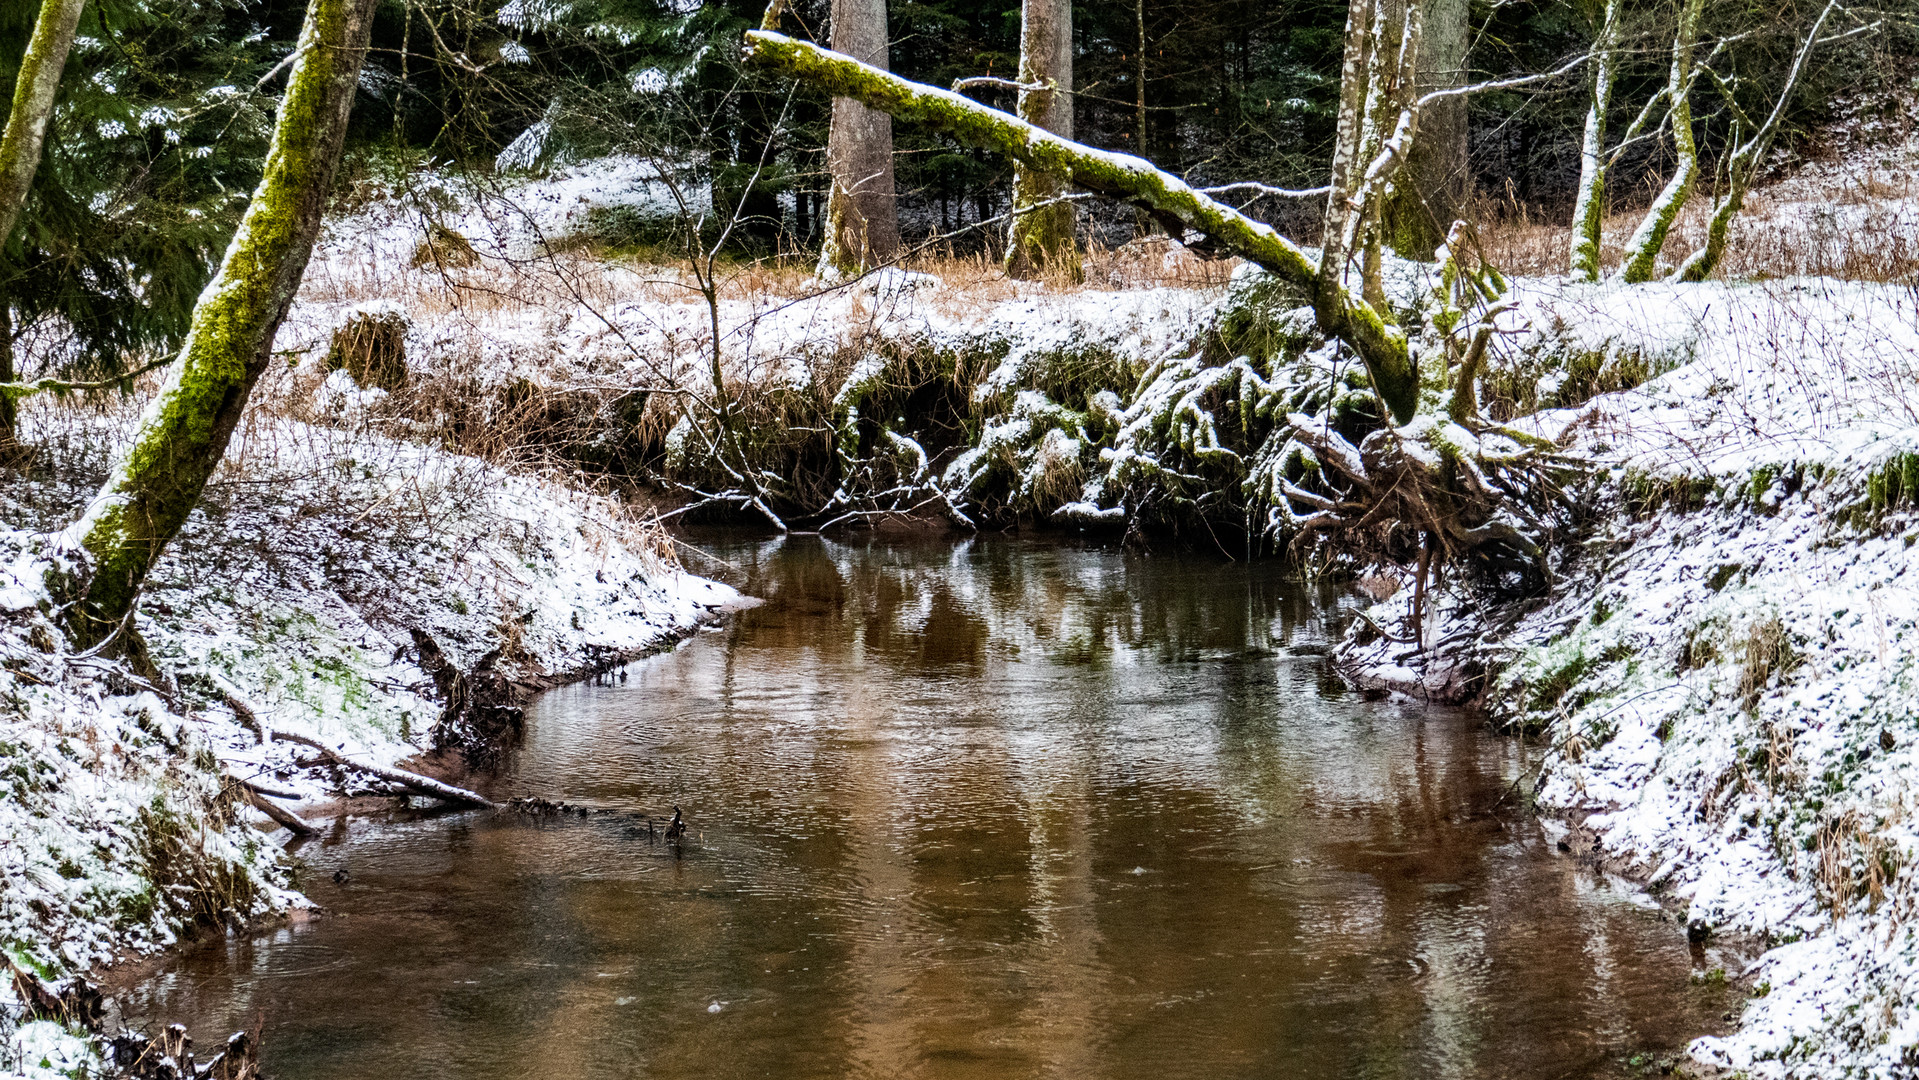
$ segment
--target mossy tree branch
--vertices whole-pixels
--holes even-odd
[[[66,630],[82,649],[99,642],[124,621],[147,574],[191,512],[220,461],[253,388],[271,359],[273,340],[304,274],[329,196],[378,0],[310,0],[261,180],[215,278],[199,298],[184,345],[164,387],[144,415],[136,435],[83,515],[58,537],[58,553],[66,561],[53,584],[66,606]]]
[[[125,373],[97,380],[85,381],[62,380],[49,377],[29,382],[0,382],[0,399],[11,402],[46,392],[60,394],[101,390],[116,387],[130,387],[134,379],[172,363],[175,357],[169,354]]]
[[[1320,268],[1298,246],[1272,228],[1219,203],[1140,158],[1084,146],[946,90],[909,81],[836,53],[776,32],[757,29],[746,34],[746,58],[750,63],[947,135],[964,144],[1004,154],[1022,166],[1060,176],[1078,188],[1140,207],[1177,236],[1191,230],[1315,296],[1316,319],[1324,331],[1349,343],[1363,360],[1377,392],[1397,422],[1410,422],[1418,406],[1418,380],[1404,333],[1388,325],[1374,307],[1334,281],[1322,282]]]

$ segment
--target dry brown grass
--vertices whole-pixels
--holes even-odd
[[[1871,821],[1856,808],[1828,814],[1821,820],[1815,835],[1814,885],[1835,919],[1849,913],[1857,902],[1862,902],[1868,911],[1876,910],[1885,897],[1888,885],[1899,876],[1900,861],[1897,847],[1884,826]]]
[[[1753,192],[1734,222],[1728,250],[1716,276],[1731,279],[1765,279],[1795,276],[1826,276],[1855,281],[1894,282],[1911,280],[1919,271],[1919,178],[1905,171],[1869,171],[1863,175],[1809,174]],[[1512,274],[1550,276],[1566,273],[1571,230],[1565,214],[1549,215],[1511,200],[1483,199],[1475,208],[1489,259]],[[1697,194],[1674,224],[1663,258],[1667,270],[1703,242],[1712,207],[1710,193]],[[1603,224],[1602,263],[1609,271],[1620,263],[1624,244],[1640,222],[1640,209],[1611,212]]]

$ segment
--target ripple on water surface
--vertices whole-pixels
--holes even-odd
[[[1548,852],[1536,826],[1500,802],[1528,752],[1454,712],[1343,695],[1313,652],[1330,634],[1332,605],[1278,569],[1010,542],[856,547],[797,537],[724,549],[765,604],[633,670],[626,684],[555,691],[530,710],[528,740],[493,791],[582,801],[605,812],[544,822],[477,813],[347,824],[307,850],[313,894],[334,916],[185,953],[134,993],[135,1012],[190,1021],[204,1040],[263,1019],[267,1068],[279,1080],[405,1077],[1558,1077],[1630,1075],[1716,1025],[1726,995],[1694,985],[1684,933],[1653,910]],[[692,825],[682,857],[649,836],[679,804]]]

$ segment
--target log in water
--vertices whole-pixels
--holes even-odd
[[[184,1020],[206,1038],[264,1020],[263,1065],[274,1078],[1001,1077],[1563,1077],[1636,1075],[1718,1024],[1729,994],[1699,982],[1683,929],[1633,893],[1564,859],[1503,793],[1537,753],[1450,710],[1356,698],[1328,673],[1322,656],[1337,610],[1277,567],[1119,554],[1010,541],[860,547],[800,537],[724,548],[766,604],[633,669],[627,682],[554,691],[529,709],[527,742],[486,794],[539,796],[594,810],[586,815],[492,811],[343,824],[304,851],[312,894],[332,916],[184,953],[135,993],[135,1013]],[[659,839],[676,803],[688,821],[681,846]]]

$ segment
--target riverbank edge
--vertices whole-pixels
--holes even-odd
[[[1430,597],[1425,650],[1382,636],[1381,627],[1411,627],[1412,579],[1353,620],[1332,661],[1356,688],[1478,708],[1492,727],[1540,746],[1526,793],[1568,859],[1636,884],[1697,941],[1724,946],[1745,962],[1723,974],[1749,996],[1729,1034],[1700,1036],[1688,1048],[1684,1074],[1699,1077],[1907,1077],[1919,1054],[1919,1024],[1913,1017],[1919,948],[1908,922],[1918,900],[1905,775],[1919,764],[1919,710],[1910,705],[1912,658],[1889,646],[1919,628],[1919,606],[1899,581],[1919,567],[1913,513],[1857,514],[1862,493],[1840,476],[1761,499],[1745,477],[1731,477],[1689,506],[1645,512],[1616,490],[1589,531],[1560,545],[1564,575],[1548,595],[1491,602],[1452,588]]]
[[[263,914],[236,929],[199,928],[198,932],[183,935],[177,943],[159,951],[127,954],[89,969],[83,976],[110,999],[155,974],[180,953],[219,939],[257,935],[331,914],[323,906],[312,904]],[[655,644],[622,651],[599,663],[512,681],[523,705],[529,705],[547,693],[613,672],[627,665],[672,652],[689,639],[719,627],[738,612],[754,606],[753,597],[742,597],[740,602],[723,606],[698,622],[669,631]],[[391,815],[402,808],[395,804],[406,796],[384,795],[339,799],[302,805],[302,816],[308,820]],[[428,752],[400,760],[402,767],[436,780],[465,787],[483,771],[472,768],[457,752]],[[271,836],[279,827],[264,819],[253,824]],[[443,807],[442,814],[473,813],[475,808]]]
[[[0,687],[12,707],[0,719],[0,831],[0,941],[7,961],[49,988],[118,980],[136,957],[163,957],[210,934],[253,933],[315,914],[278,842],[290,835],[252,804],[270,797],[281,812],[306,820],[358,806],[387,805],[400,790],[306,749],[323,745],[353,761],[391,770],[417,764],[441,705],[406,641],[409,627],[426,627],[459,670],[468,671],[490,647],[521,697],[581,680],[671,648],[721,618],[742,599],[731,587],[687,573],[665,556],[665,539],[606,498],[546,479],[518,476],[441,452],[376,442],[370,448],[414,467],[386,472],[357,466],[365,440],[319,457],[301,427],[292,430],[309,441],[246,464],[276,481],[235,486],[243,497],[206,506],[156,569],[139,625],[166,683],[151,685],[120,662],[66,655],[44,589],[41,550],[48,534],[28,528],[0,535]],[[11,980],[0,981],[0,1078],[41,1077],[102,1068],[107,1038],[18,1014]],[[9,519],[30,524],[82,493],[87,480],[56,475],[58,484],[23,477],[7,490]],[[434,501],[437,483],[457,492],[446,535],[423,534],[392,492]],[[83,427],[73,446],[95,447],[105,424]],[[464,765],[427,764],[423,772],[465,777]]]
[[[240,925],[218,926],[194,925],[183,928],[172,941],[157,948],[123,948],[117,955],[76,974],[110,1002],[130,986],[152,975],[180,953],[220,939],[254,936],[329,915],[325,907],[312,903],[296,885],[289,885],[272,908],[251,915]],[[628,664],[670,652],[688,639],[722,624],[730,616],[752,604],[734,600],[693,621],[668,628],[649,644],[618,650],[599,661],[512,680],[523,705],[548,692],[611,673]],[[390,815],[407,796],[397,793],[375,796],[361,795],[304,801],[293,805],[302,819],[311,822],[345,817]],[[53,1045],[67,1051],[66,1064],[93,1067],[110,1060],[111,1027],[93,1032],[67,1026],[64,1038],[41,1036],[39,1046]],[[397,759],[399,766],[449,784],[464,785],[483,772],[470,767],[456,752],[427,752]],[[284,837],[290,850],[301,839],[256,811],[243,811],[235,827],[257,831],[263,837]],[[38,1077],[33,1062],[21,1060],[22,1072],[0,1070],[0,1078]],[[48,980],[50,986],[75,986],[74,978]],[[471,813],[474,809],[445,806],[444,813]],[[9,1035],[17,1040],[28,1023],[18,1023]],[[110,1005],[107,1020],[120,1021],[117,1008]]]

